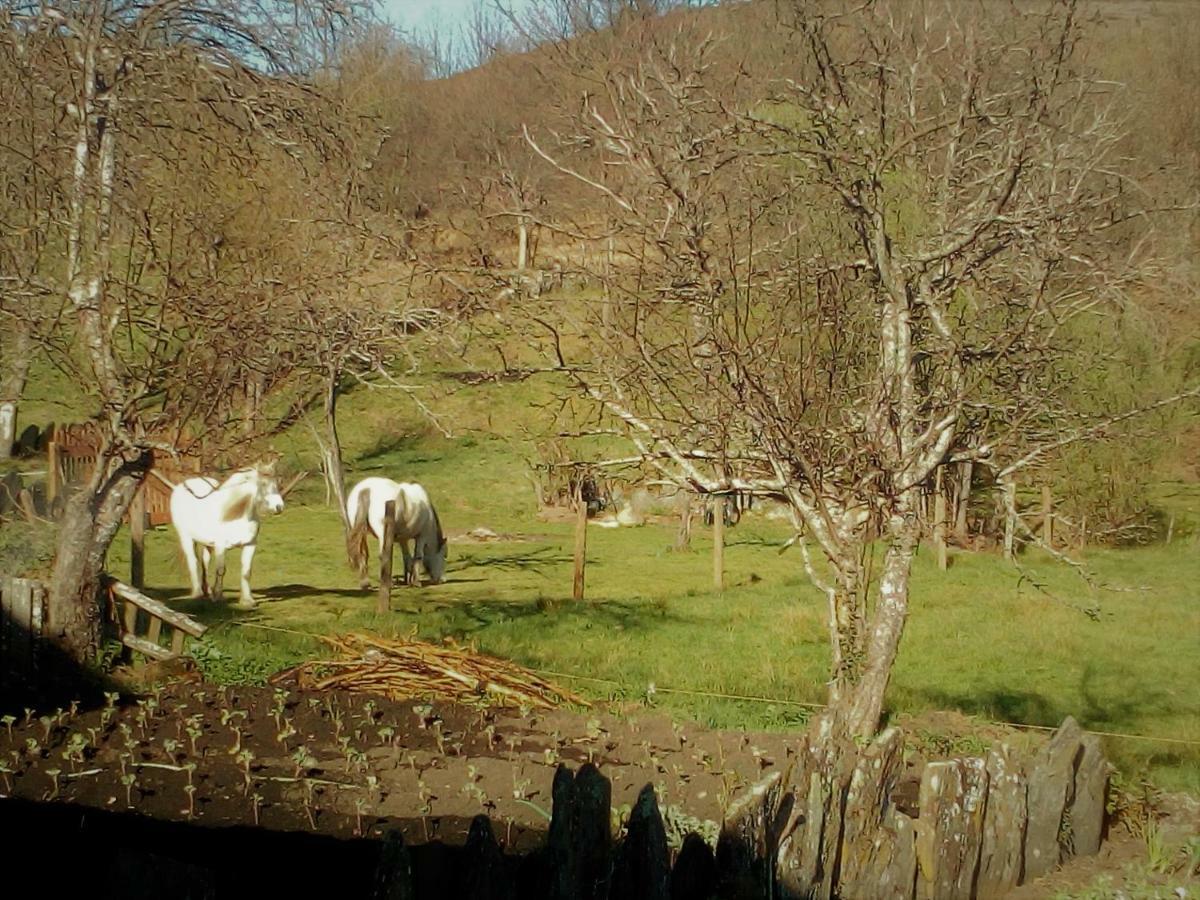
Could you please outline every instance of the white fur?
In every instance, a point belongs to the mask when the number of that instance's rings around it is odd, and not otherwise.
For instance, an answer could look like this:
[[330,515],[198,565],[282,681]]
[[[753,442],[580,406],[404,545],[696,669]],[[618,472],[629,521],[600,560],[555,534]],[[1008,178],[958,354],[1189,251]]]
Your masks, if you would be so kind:
[[[360,503],[367,501],[367,524],[372,535],[379,539],[381,552],[386,502],[395,501],[394,541],[401,547],[404,564],[404,581],[409,584],[416,584],[415,562],[419,559],[433,583],[440,583],[444,578],[447,544],[434,507],[426,491],[421,485],[413,483],[399,483],[383,477],[368,477],[356,484],[347,498],[347,515],[352,527],[356,521]],[[413,543],[411,554],[408,545],[410,539]]]
[[[174,487],[171,494],[170,507],[172,523],[177,531],[191,581],[191,598],[206,596],[209,581],[209,566],[212,561],[211,596],[215,601],[223,598],[224,554],[231,548],[242,547],[240,601],[245,604],[253,604],[249,581],[261,515],[280,513],[285,504],[274,479],[254,468],[233,473],[222,485],[210,477],[192,477]],[[202,549],[202,565],[198,564],[196,546]],[[241,506],[241,513],[230,517],[230,512]]]

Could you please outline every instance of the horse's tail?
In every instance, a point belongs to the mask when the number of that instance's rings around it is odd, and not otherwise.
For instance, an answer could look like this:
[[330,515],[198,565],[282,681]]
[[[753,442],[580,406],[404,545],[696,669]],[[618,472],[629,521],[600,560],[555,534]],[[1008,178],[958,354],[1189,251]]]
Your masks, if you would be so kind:
[[370,587],[367,571],[369,526],[368,522],[369,502],[369,491],[364,490],[352,493],[348,505],[354,510],[346,540],[346,548],[351,567],[359,574],[360,582],[364,588]]

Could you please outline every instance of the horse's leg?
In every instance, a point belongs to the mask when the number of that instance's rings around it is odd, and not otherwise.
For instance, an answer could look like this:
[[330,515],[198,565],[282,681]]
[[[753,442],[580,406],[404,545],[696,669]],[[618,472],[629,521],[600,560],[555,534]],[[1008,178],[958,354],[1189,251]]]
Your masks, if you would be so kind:
[[211,596],[214,601],[219,601],[223,599],[223,587],[225,571],[225,548],[218,545],[213,549],[214,565],[214,569],[213,582],[211,592]]
[[408,549],[408,540],[399,540],[399,544],[402,552],[404,568],[404,585],[412,585],[415,581],[415,559]]
[[252,543],[242,546],[241,566],[240,603],[251,606],[255,601],[250,588],[250,576],[256,545]]
[[188,569],[191,586],[191,592],[188,599],[196,599],[204,596],[204,588],[198,566],[195,543],[188,537],[181,533],[180,538],[181,549]]
[[206,545],[200,545],[200,577],[202,589],[202,596],[206,598],[210,597],[211,593],[212,577],[212,550]]

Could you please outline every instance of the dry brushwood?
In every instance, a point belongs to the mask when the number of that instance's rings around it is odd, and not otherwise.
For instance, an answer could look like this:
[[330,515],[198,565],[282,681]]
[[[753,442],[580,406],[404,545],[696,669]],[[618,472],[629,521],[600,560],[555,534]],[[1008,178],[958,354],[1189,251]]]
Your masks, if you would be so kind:
[[272,685],[294,680],[298,688],[310,690],[343,690],[381,694],[393,699],[404,697],[431,697],[467,702],[549,709],[567,703],[588,706],[586,701],[511,662],[479,654],[467,648],[447,644],[439,645],[403,638],[392,639],[358,634],[321,637],[342,656],[338,659],[310,661],[278,673],[270,679]]

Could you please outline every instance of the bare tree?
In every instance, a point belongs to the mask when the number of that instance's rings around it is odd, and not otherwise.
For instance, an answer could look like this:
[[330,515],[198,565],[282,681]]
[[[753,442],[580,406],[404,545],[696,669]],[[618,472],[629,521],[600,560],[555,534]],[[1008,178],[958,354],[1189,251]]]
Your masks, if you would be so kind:
[[782,499],[791,509],[805,570],[827,598],[832,663],[829,705],[850,733],[869,736],[876,729],[909,608],[909,574],[921,534],[919,499],[940,466],[971,460],[1003,483],[1057,448],[1098,436],[1117,419],[1200,392],[1191,385],[1133,409],[1082,412],[1070,403],[1073,381],[1114,346],[1106,310],[1129,304],[1154,260],[1129,224],[1148,225],[1139,195],[1115,149],[1122,133],[1118,97],[1081,63],[1082,32],[1073,2],[1054,2],[1018,18],[984,7],[937,6],[879,1],[847,11],[841,3],[779,4],[779,23],[787,44],[763,56],[791,61],[793,71],[756,74],[754,64],[713,67],[719,43],[687,26],[651,37],[637,62],[610,67],[579,109],[566,110],[558,143],[530,134],[530,146],[548,165],[587,187],[619,228],[621,268],[610,283],[613,309],[587,308],[565,326],[551,326],[553,353],[584,393],[602,405],[661,474],[701,492],[750,491]]
[[[104,441],[91,482],[69,500],[61,521],[51,592],[50,627],[76,659],[89,659],[99,642],[100,608],[95,592],[107,549],[156,449],[172,454],[189,423],[219,441],[249,378],[270,369],[272,354],[296,350],[278,346],[272,308],[331,272],[300,268],[288,254],[293,230],[284,223],[313,223],[308,239],[325,243],[340,228],[353,185],[328,174],[359,171],[343,137],[355,127],[313,82],[329,62],[337,31],[360,7],[355,4],[229,3],[220,0],[178,3],[6,3],[4,41],[19,50],[35,38],[57,47],[60,68],[31,70],[29,77],[45,81],[70,132],[62,171],[64,271],[57,281],[67,312],[61,326],[78,349],[58,358],[91,394]],[[262,208],[253,195],[290,175],[290,207]]]

